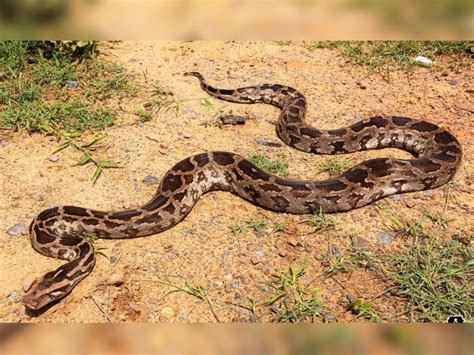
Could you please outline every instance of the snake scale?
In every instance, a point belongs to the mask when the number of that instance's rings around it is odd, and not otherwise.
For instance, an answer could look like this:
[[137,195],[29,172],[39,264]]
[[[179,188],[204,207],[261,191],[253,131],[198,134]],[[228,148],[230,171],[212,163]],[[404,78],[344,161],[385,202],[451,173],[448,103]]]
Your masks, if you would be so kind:
[[276,126],[276,133],[281,140],[295,149],[316,154],[336,154],[388,147],[396,147],[412,153],[413,159],[378,158],[364,161],[354,166],[337,177],[319,181],[306,181],[281,178],[263,171],[243,157],[234,153],[215,151],[194,155],[179,162],[164,175],[156,193],[152,199],[139,208],[120,211],[105,212],[74,206],[63,206],[46,209],[34,218],[30,226],[31,244],[36,251],[46,256],[68,260],[65,264],[34,281],[23,297],[23,302],[27,309],[39,310],[65,297],[83,279],[92,271],[96,261],[93,247],[86,236],[94,235],[100,238],[115,239],[142,237],[159,233],[172,227],[184,219],[201,196],[210,191],[219,190],[228,191],[256,205],[270,210],[295,214],[306,214],[321,210],[325,212],[345,211],[361,207],[391,194],[435,188],[446,183],[452,178],[460,164],[462,155],[460,144],[454,136],[445,129],[426,121],[396,116],[378,116],[365,119],[345,128],[321,130],[308,126],[304,121],[307,105],[304,95],[295,89],[284,85],[266,84],[235,89],[217,89],[207,84],[200,73],[190,72],[184,74],[197,77],[203,90],[213,97],[230,102],[247,104],[264,103],[275,106],[281,110]]

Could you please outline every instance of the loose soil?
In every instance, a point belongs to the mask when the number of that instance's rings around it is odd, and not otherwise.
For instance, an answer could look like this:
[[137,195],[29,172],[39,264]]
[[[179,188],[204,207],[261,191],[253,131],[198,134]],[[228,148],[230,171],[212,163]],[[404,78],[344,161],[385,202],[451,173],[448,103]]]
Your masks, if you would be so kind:
[[[217,317],[222,322],[253,321],[252,313],[237,305],[253,299],[262,304],[270,298],[268,283],[279,270],[287,270],[290,263],[308,261],[308,269],[302,280],[308,289],[316,289],[318,296],[325,305],[327,318],[342,322],[363,320],[345,310],[349,298],[359,298],[372,301],[376,312],[388,321],[405,320],[403,299],[383,291],[391,286],[378,271],[363,268],[329,277],[324,275],[323,255],[335,246],[343,255],[351,250],[351,235],[365,238],[372,253],[380,249],[396,251],[411,240],[396,237],[388,248],[377,245],[377,235],[392,228],[389,221],[374,204],[354,211],[329,216],[338,222],[337,226],[314,233],[303,217],[266,211],[225,192],[213,192],[204,196],[185,220],[173,228],[158,235],[130,240],[97,240],[95,246],[102,248],[107,257],[99,256],[93,273],[79,284],[68,297],[38,317],[28,315],[18,298],[35,278],[60,265],[62,261],[44,257],[32,249],[27,235],[11,236],[5,230],[17,223],[27,224],[44,208],[66,204],[108,210],[135,207],[149,200],[158,185],[143,184],[142,179],[150,174],[159,178],[174,164],[185,157],[205,151],[219,150],[235,152],[248,157],[260,150],[272,158],[283,152],[289,157],[291,178],[326,179],[325,173],[316,175],[316,161],[331,157],[317,157],[285,146],[274,148],[260,145],[257,140],[262,137],[277,141],[273,126],[279,110],[267,105],[237,105],[210,99],[200,88],[196,78],[181,76],[184,71],[199,70],[209,82],[219,87],[234,88],[267,82],[291,85],[305,94],[309,103],[307,123],[323,129],[343,127],[365,117],[383,114],[421,118],[449,128],[463,144],[464,162],[455,178],[446,212],[454,219],[446,231],[426,222],[426,228],[444,238],[473,234],[473,120],[473,89],[468,64],[459,63],[456,58],[438,58],[437,69],[416,68],[410,76],[401,71],[393,70],[390,83],[361,67],[349,65],[336,50],[321,49],[310,51],[299,42],[284,46],[271,42],[225,42],[135,42],[101,43],[99,58],[118,62],[132,77],[139,90],[136,97],[115,102],[120,118],[107,132],[108,137],[96,154],[106,159],[120,162],[122,169],[108,169],[95,185],[91,184],[92,166],[74,166],[79,156],[72,150],[62,150],[56,163],[48,159],[58,144],[57,140],[38,134],[23,134],[1,140],[0,149],[2,196],[0,230],[0,320],[4,322],[101,322],[114,321],[189,322],[216,322],[206,302],[182,292],[168,293],[171,289],[153,281],[167,277],[178,285],[205,286]],[[447,188],[439,188],[429,193],[416,192],[382,200],[384,204],[406,217],[419,219],[425,206],[435,212],[442,212]],[[150,121],[140,123],[136,112],[151,101],[154,84],[169,90],[180,104],[178,110],[155,110]],[[218,126],[216,116],[201,104],[202,99],[209,99],[215,108],[249,118],[244,126]],[[257,234],[250,229],[234,237],[229,228],[233,224],[245,224],[252,219],[267,219],[270,227]],[[405,152],[387,149],[350,155],[353,163],[370,158],[387,156],[410,157]],[[257,310],[257,321],[267,322],[273,318],[269,307],[259,306]],[[286,224],[285,232],[273,232],[271,226],[277,222]],[[93,138],[92,132],[84,140]]]

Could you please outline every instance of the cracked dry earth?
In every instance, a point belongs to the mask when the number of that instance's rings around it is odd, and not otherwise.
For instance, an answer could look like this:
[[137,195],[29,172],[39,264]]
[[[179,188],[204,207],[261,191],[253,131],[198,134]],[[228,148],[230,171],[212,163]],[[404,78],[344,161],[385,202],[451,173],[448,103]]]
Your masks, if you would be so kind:
[[[371,252],[399,250],[412,240],[394,237],[384,244],[380,235],[391,230],[390,220],[374,205],[330,216],[338,225],[317,232],[299,216],[266,211],[226,192],[213,192],[204,196],[185,220],[175,227],[158,235],[130,240],[97,240],[96,245],[107,257],[100,256],[92,274],[79,284],[68,297],[38,317],[27,315],[19,299],[33,279],[58,266],[62,261],[45,257],[32,250],[27,235],[8,235],[5,230],[18,223],[28,225],[33,217],[44,209],[55,205],[70,204],[104,210],[128,208],[145,203],[154,193],[157,185],[144,183],[143,179],[149,175],[159,178],[174,164],[187,156],[210,150],[232,151],[248,157],[260,150],[274,160],[280,152],[289,157],[290,178],[325,179],[325,173],[317,174],[316,163],[332,157],[320,157],[297,151],[283,144],[280,148],[261,145],[262,139],[279,142],[273,130],[279,110],[267,105],[237,105],[211,99],[201,90],[195,78],[181,76],[186,70],[200,71],[210,83],[218,87],[233,88],[266,82],[286,84],[295,87],[306,95],[309,105],[307,120],[311,125],[325,129],[347,126],[362,118],[383,114],[421,118],[449,128],[461,142],[464,154],[462,166],[455,177],[446,213],[454,219],[444,231],[427,222],[426,228],[443,238],[473,235],[473,156],[472,85],[468,65],[458,58],[437,58],[437,69],[416,68],[409,78],[403,71],[393,71],[390,83],[363,68],[348,64],[337,51],[322,49],[309,51],[302,42],[284,46],[269,42],[123,42],[100,44],[100,59],[115,61],[122,65],[139,89],[136,97],[112,102],[119,110],[119,117],[97,154],[106,159],[120,162],[122,169],[108,169],[95,185],[91,184],[92,167],[73,166],[79,156],[71,150],[61,151],[57,162],[48,159],[59,142],[37,134],[3,138],[0,147],[2,197],[0,229],[0,320],[6,322],[88,322],[125,321],[180,322],[253,321],[252,313],[237,305],[253,299],[261,305],[272,296],[268,284],[277,270],[287,270],[290,263],[308,261],[308,268],[301,281],[309,290],[316,289],[318,298],[324,303],[326,319],[342,322],[363,320],[345,310],[349,298],[372,300],[375,311],[387,321],[403,320],[404,300],[384,291],[391,286],[375,268],[361,268],[327,277],[322,256],[327,253],[350,253],[354,237]],[[420,218],[424,207],[440,213],[445,203],[446,187],[430,191],[411,193],[384,199],[383,203],[405,217]],[[152,100],[153,85],[165,88],[180,105],[176,110],[154,110],[151,120],[139,124],[136,112]],[[177,285],[206,286],[215,313],[214,317],[207,303],[183,292],[168,293],[173,289],[153,281],[168,278]],[[206,97],[215,109],[249,118],[245,125],[218,127],[214,110],[209,111],[201,103]],[[350,154],[353,163],[370,158],[389,156],[410,157],[406,152],[390,149]],[[249,228],[235,237],[228,227],[233,224],[245,225],[251,219],[267,219],[269,227],[257,233]],[[257,321],[268,322],[274,316],[268,306],[256,307]],[[285,224],[285,232],[275,232],[271,226],[276,222]],[[92,139],[93,132],[83,139]]]

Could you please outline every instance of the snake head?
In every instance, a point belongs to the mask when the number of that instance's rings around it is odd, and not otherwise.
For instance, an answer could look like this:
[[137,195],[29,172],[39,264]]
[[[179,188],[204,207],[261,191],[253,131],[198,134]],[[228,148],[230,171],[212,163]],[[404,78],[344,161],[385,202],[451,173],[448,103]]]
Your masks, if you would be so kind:
[[37,311],[66,296],[73,288],[70,281],[66,278],[58,278],[58,272],[49,272],[41,278],[34,280],[26,292],[22,299],[22,301],[26,308]]

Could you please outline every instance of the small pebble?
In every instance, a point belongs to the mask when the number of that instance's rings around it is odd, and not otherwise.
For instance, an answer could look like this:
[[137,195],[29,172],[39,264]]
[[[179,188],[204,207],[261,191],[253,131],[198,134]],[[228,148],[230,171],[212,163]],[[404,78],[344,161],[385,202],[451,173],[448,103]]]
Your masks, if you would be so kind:
[[373,264],[370,264],[368,267],[369,270],[373,272],[377,271],[377,266]]
[[214,282],[214,285],[219,288],[223,286],[224,283],[220,280],[218,280]]
[[230,284],[230,285],[232,289],[236,289],[239,285],[239,281],[235,281]]
[[260,263],[260,259],[256,256],[252,256],[251,261],[253,265],[256,265]]
[[67,80],[65,84],[67,88],[77,89],[76,88],[78,87],[78,82],[73,80]]
[[260,250],[256,251],[255,255],[258,257],[262,257],[264,256],[264,252],[263,250]]
[[377,237],[377,245],[382,246],[390,246],[393,240],[393,233],[391,232],[381,232]]
[[274,141],[265,137],[261,137],[257,139],[257,143],[263,145],[271,147],[281,147],[282,145],[282,143]]
[[16,291],[11,291],[9,295],[7,296],[15,303],[19,303],[22,299],[22,298],[18,292]]
[[112,255],[111,255],[109,259],[110,264],[112,264],[112,265],[116,263],[118,259],[116,256]]
[[326,322],[329,323],[333,322],[335,319],[335,315],[330,312],[325,312],[323,315],[325,319]]
[[349,302],[349,303],[353,303],[355,302],[357,298],[354,295],[350,294],[346,294],[346,297]]
[[287,252],[285,250],[281,250],[279,253],[279,256],[282,257],[286,257],[287,256]]
[[459,85],[459,81],[455,79],[450,79],[452,80],[448,80],[448,84],[452,86],[457,86]]
[[188,139],[192,138],[192,135],[191,134],[187,132],[183,132],[182,136],[186,139]]
[[49,156],[48,159],[49,160],[52,162],[57,162],[59,159],[60,158],[59,155],[54,154],[54,155]]
[[426,190],[428,191],[423,191],[422,193],[422,197],[429,198],[433,196],[433,192],[430,190]]
[[28,227],[24,224],[18,223],[11,227],[6,230],[7,234],[11,235],[15,235],[28,234],[29,232],[29,231]]
[[115,271],[108,279],[107,284],[110,285],[115,286],[119,286],[123,284],[124,282],[125,275],[124,273],[120,271]]
[[138,60],[139,59],[133,57],[129,59],[128,62],[131,63],[137,62]]
[[271,72],[267,70],[266,70],[264,74],[264,77],[267,78],[271,78],[273,76],[272,72]]
[[220,121],[225,125],[241,125],[245,124],[246,120],[244,117],[236,115],[225,115],[220,117]]
[[331,254],[335,255],[339,255],[341,254],[341,250],[337,247],[335,246],[331,246],[330,249]]
[[293,247],[296,247],[298,245],[298,241],[296,237],[291,236],[287,241],[287,244]]
[[370,246],[370,242],[366,239],[362,237],[358,236],[356,236],[353,240],[353,246],[357,248],[364,249],[368,249]]
[[140,192],[142,190],[142,186],[140,185],[135,185],[134,189],[135,189],[136,192]]
[[170,307],[164,307],[159,313],[165,317],[170,318],[174,317],[175,313],[173,309]]
[[413,200],[414,199],[408,198],[406,199],[404,199],[404,201],[405,205],[409,208],[413,208],[416,204]]
[[232,291],[233,289],[229,283],[227,286],[226,284],[225,291],[227,293],[233,292]]
[[193,234],[193,231],[191,230],[183,230],[185,231],[181,231],[180,233],[182,237],[187,237]]
[[355,83],[360,87],[358,88],[365,90],[367,88],[366,84],[362,83],[364,82],[359,82],[359,81]]
[[157,177],[149,175],[144,178],[143,178],[142,182],[148,185],[150,185],[159,184],[160,180]]
[[394,194],[396,195],[393,195],[390,197],[392,200],[397,202],[401,200],[401,196],[398,194]]

